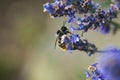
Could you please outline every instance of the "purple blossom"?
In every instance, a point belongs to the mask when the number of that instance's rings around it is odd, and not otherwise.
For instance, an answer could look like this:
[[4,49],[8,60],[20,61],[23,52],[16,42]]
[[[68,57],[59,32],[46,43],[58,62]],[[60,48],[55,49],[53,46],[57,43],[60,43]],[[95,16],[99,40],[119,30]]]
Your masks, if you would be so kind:
[[105,80],[103,74],[102,76],[98,68],[98,63],[94,63],[96,64],[93,64],[89,66],[87,71],[86,72],[86,78],[88,79],[89,77],[89,80]]
[[53,14],[55,10],[54,9],[52,5],[49,3],[47,3],[43,5],[44,9],[44,11],[48,11],[48,13]]
[[109,47],[111,48],[106,49],[104,53],[99,55],[98,57],[99,69],[103,75],[108,79],[106,80],[120,80],[120,49],[113,47]]
[[80,38],[78,34],[73,34],[71,38],[72,38],[72,43],[75,43],[80,41]]
[[82,24],[79,24],[79,27],[76,27],[76,28],[72,26],[70,26],[70,28],[72,31],[77,30],[82,30],[86,27]]
[[[89,30],[87,29],[92,29],[94,30],[98,28],[100,29],[100,32],[104,33],[106,33],[104,34],[109,33],[112,28],[109,28],[112,26],[110,26],[112,19],[116,18],[118,14],[118,10],[120,9],[120,1],[118,0],[115,1],[114,4],[111,4],[108,10],[103,10],[98,3],[95,3],[91,0],[54,0],[54,2],[52,3],[47,3],[43,6],[45,11],[46,11],[53,17],[59,17],[68,16],[68,22],[71,26],[72,24],[70,23],[74,23],[77,27],[78,26],[77,28],[71,27],[70,28],[75,31],[76,30],[81,30],[79,31],[83,30],[81,31],[86,32]],[[84,16],[83,17],[79,17],[75,15],[77,14],[84,14]],[[85,13],[89,13],[89,15],[87,14]]]
[[[44,10],[50,12],[48,13],[52,15],[51,16],[55,17],[59,17],[66,16],[70,17],[68,21],[69,23],[74,22],[70,20],[72,19],[73,21],[73,17],[71,17],[76,15],[74,14],[81,14],[85,13],[92,12],[92,14],[95,14],[91,16],[87,15],[82,18],[80,19],[82,19],[81,22],[85,23],[85,25],[88,24],[89,28],[87,29],[91,28],[92,25],[90,24],[94,24],[96,28],[96,22],[101,23],[102,21],[103,20],[107,22],[111,21],[111,19],[117,17],[119,6],[119,0],[116,0],[116,3],[115,4],[111,4],[110,9],[109,7],[108,11],[102,10],[99,5],[98,3],[95,3],[91,0],[75,0],[77,1],[73,0],[54,0],[54,2],[53,3],[49,3],[48,5],[48,3],[44,5]],[[94,22],[94,23],[91,22],[95,21]],[[79,21],[80,23],[80,20],[78,20]],[[97,26],[99,27],[98,24]]]
[[[103,80],[120,80],[120,49],[113,47],[109,47],[111,48],[108,48],[102,52],[102,53],[98,55],[97,60],[97,64],[93,64],[89,66],[87,72],[89,72],[85,75],[88,76],[87,78],[91,77],[91,80],[100,80],[98,79]],[[89,77],[88,75],[89,73]]]
[[109,25],[105,24],[100,24],[100,29],[101,33],[106,34],[110,32],[110,25],[108,24]]

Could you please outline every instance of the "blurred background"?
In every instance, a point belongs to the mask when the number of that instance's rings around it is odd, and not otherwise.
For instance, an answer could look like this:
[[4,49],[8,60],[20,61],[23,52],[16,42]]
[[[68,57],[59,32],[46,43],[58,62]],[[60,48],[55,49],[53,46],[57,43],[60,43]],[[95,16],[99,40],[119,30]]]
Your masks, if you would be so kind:
[[[63,18],[61,18],[51,19],[47,13],[43,13],[43,6],[41,6],[45,3],[53,0],[1,0],[0,3],[0,80],[85,80],[85,72],[84,72],[87,68],[88,65],[95,62],[95,58],[97,55],[96,53],[94,56],[88,57],[85,53],[77,51],[70,53],[62,51],[58,48],[54,49],[55,38],[55,33],[61,26],[63,22]],[[84,34],[84,35],[90,42],[95,43],[99,50],[100,49],[104,49],[104,47],[110,45],[114,45],[118,47],[120,47],[120,39],[119,34],[120,36],[120,31],[118,31],[116,35],[113,36],[112,34],[103,35],[98,32],[94,31],[89,31],[89,32]],[[102,8],[107,8],[109,4],[110,0],[104,0],[102,3],[101,0],[97,1],[95,0],[96,2],[100,2],[104,7]],[[119,22],[119,19],[115,19],[116,22]]]

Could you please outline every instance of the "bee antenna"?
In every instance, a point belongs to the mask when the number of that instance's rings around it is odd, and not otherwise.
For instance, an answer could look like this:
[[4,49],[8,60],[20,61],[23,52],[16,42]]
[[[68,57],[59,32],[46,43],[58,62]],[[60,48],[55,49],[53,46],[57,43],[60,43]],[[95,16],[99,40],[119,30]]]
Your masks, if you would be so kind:
[[64,27],[67,21],[63,21],[63,25]]

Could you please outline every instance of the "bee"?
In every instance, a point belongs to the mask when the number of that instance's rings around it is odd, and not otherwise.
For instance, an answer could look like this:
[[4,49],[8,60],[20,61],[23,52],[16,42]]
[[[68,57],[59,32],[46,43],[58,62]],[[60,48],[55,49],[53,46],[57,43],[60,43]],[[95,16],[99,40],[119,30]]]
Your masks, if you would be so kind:
[[82,40],[78,34],[71,33],[65,25],[65,22],[62,27],[56,32],[57,38],[56,39],[54,48],[56,48],[56,44],[58,44],[58,45],[61,49],[66,51],[67,49],[68,51],[71,50],[69,51],[73,50],[77,50],[86,52],[89,56],[90,56],[96,52],[97,50],[96,46],[95,45],[90,43],[85,39]]
[[59,46],[60,47],[64,50],[68,50],[66,48],[65,40],[64,42],[65,39],[69,41],[69,39],[67,35],[70,34],[71,34],[71,33],[65,25],[66,22],[64,22],[62,27],[60,28],[61,29],[56,32],[57,37],[55,43],[55,47],[53,48],[57,48],[56,47],[57,42]]

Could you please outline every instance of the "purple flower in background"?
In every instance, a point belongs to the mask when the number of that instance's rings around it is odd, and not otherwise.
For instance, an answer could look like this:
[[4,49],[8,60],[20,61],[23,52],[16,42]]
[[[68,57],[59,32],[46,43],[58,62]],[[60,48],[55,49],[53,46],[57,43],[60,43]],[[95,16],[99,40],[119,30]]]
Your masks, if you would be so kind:
[[89,76],[86,78],[91,78],[91,80],[120,80],[120,49],[113,47],[109,47],[111,48],[108,48],[105,50],[100,54],[99,53],[97,60],[98,58],[97,63],[97,65],[96,63],[94,67],[94,65],[89,66],[87,72],[86,76]]
[[105,76],[107,80],[120,80],[120,49],[113,47],[109,47],[111,48],[106,49],[104,53],[99,55],[98,58],[99,68],[103,76],[104,75]]
[[103,74],[102,76],[98,68],[98,63],[94,63],[96,64],[93,64],[89,66],[87,71],[86,72],[86,78],[90,80],[105,80]]

